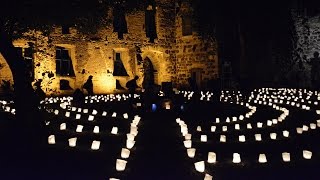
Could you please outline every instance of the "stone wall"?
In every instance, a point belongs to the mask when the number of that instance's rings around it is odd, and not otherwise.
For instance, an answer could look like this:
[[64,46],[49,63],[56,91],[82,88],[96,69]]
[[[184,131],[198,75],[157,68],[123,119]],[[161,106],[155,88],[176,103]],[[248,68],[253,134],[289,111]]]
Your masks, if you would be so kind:
[[[149,38],[146,37],[145,28],[144,10],[142,9],[126,14],[128,33],[124,35],[123,39],[118,39],[117,33],[113,31],[112,24],[108,24],[93,34],[85,34],[78,31],[76,27],[72,27],[69,34],[62,34],[62,27],[54,27],[54,31],[47,37],[38,32],[32,32],[13,43],[17,46],[25,45],[31,38],[36,45],[37,50],[34,61],[35,67],[35,79],[43,79],[43,88],[48,95],[55,95],[70,94],[77,88],[81,88],[89,75],[93,75],[94,92],[99,94],[120,92],[120,90],[116,90],[116,80],[120,81],[120,86],[125,87],[125,83],[136,75],[140,77],[137,84],[141,86],[143,78],[143,65],[137,62],[137,47],[141,48],[141,55],[142,59],[149,58],[154,66],[155,71],[155,83],[159,85],[163,82],[173,82],[174,87],[182,87],[186,85],[186,80],[190,75],[191,68],[201,68],[202,72],[202,79],[204,82],[211,78],[218,73],[218,65],[216,41],[203,39],[195,32],[190,36],[181,36],[181,19],[176,13],[174,0],[167,0],[165,1],[157,1],[156,17],[157,37],[154,43],[149,42]],[[55,46],[60,46],[69,50],[75,75],[73,76],[60,76],[56,74]],[[128,75],[129,76],[113,76],[115,52],[121,53],[121,58]],[[9,79],[13,77],[11,76],[6,65],[0,71],[0,79]],[[60,80],[67,80],[72,90],[60,90]],[[112,10],[111,8],[108,19],[112,20]],[[1,56],[0,62],[5,62]],[[49,74],[53,73],[53,77]]]

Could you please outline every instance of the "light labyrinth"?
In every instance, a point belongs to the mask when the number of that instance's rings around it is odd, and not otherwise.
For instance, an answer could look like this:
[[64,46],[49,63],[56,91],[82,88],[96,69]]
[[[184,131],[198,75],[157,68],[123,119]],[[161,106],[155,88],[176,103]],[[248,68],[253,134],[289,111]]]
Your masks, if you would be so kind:
[[[213,116],[212,121],[193,127],[189,125],[191,121],[195,122],[198,119],[189,119],[186,117],[177,117],[176,121],[180,128],[181,134],[182,145],[186,148],[186,152],[190,160],[194,163],[194,167],[197,172],[202,173],[205,180],[214,179],[215,167],[227,166],[262,166],[265,164],[298,163],[302,161],[309,161],[313,158],[318,156],[320,148],[313,137],[319,137],[320,120],[317,119],[317,114],[320,114],[318,107],[319,93],[300,89],[279,89],[264,88],[254,90],[249,98],[248,102],[244,102],[241,93],[228,91],[222,92],[220,99],[221,101],[244,106],[252,110],[245,115],[241,115],[227,118],[222,120]],[[260,109],[264,109],[269,107],[278,112],[262,117],[255,117],[253,114]],[[298,110],[313,114],[311,118],[303,116],[289,115],[293,112]],[[188,98],[190,94],[184,96]],[[207,99],[206,97],[201,99]]]
[[[85,107],[75,107],[71,105],[72,97],[52,98],[48,98],[41,103],[45,104],[45,109],[52,115],[50,119],[46,121],[46,124],[49,128],[50,134],[48,138],[48,144],[62,148],[66,148],[66,147],[92,151],[100,151],[108,153],[115,153],[109,149],[118,149],[117,155],[111,154],[108,156],[117,157],[114,168],[115,176],[120,176],[122,171],[123,172],[130,163],[127,162],[130,158],[130,152],[134,150],[135,140],[138,133],[138,127],[141,117],[136,114],[130,114],[129,112],[121,113],[117,112],[99,111],[93,107],[99,106],[97,103],[104,103],[110,101],[125,101],[128,97],[124,95],[120,95],[116,96],[112,95],[87,97],[86,96]],[[113,177],[109,177],[112,179],[117,179]]]

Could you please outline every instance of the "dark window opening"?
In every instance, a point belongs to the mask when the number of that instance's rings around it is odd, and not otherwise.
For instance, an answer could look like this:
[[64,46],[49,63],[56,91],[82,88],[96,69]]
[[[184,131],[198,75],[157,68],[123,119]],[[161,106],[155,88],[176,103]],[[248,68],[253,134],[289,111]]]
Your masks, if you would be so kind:
[[148,37],[153,44],[154,40],[155,39],[157,38],[156,23],[156,8],[155,1],[153,0],[149,0],[149,2],[147,4],[145,11],[145,27],[146,37]]
[[75,75],[74,72],[69,50],[66,49],[62,47],[57,47],[56,50],[56,71],[57,75],[66,76],[73,76]]
[[22,56],[26,63],[27,72],[31,82],[32,81],[34,80],[34,64],[33,51],[31,47],[26,48],[20,47],[15,47],[15,48],[18,53],[18,54]]
[[183,36],[192,35],[192,18],[189,16],[183,16],[182,19],[182,34]]
[[115,53],[114,63],[114,67],[113,76],[128,76],[127,72],[125,68],[121,59],[121,53]]

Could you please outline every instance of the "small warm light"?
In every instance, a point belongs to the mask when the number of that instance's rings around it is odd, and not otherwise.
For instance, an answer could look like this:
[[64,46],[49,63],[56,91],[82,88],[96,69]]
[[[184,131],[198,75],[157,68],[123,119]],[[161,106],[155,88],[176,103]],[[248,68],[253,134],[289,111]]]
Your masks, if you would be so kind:
[[240,154],[238,153],[233,153],[233,163],[240,163],[241,161]]
[[315,123],[310,123],[310,129],[314,130],[315,128],[316,130],[316,126],[317,127]]
[[124,119],[128,119],[129,117],[127,113],[124,113],[123,115]]
[[184,146],[187,148],[191,148],[192,144],[192,141],[190,140],[185,140],[184,142]]
[[94,120],[94,116],[93,115],[89,115],[88,120],[89,121],[93,121]]
[[77,138],[75,137],[76,138],[72,138],[68,139],[69,146],[71,147],[75,147],[76,145]]
[[83,109],[83,113],[88,113],[90,111],[87,109]]
[[141,103],[136,103],[137,108],[138,107],[141,107]]
[[220,119],[218,118],[216,118],[216,123],[220,123]]
[[113,127],[111,131],[111,134],[115,134],[115,136],[118,132],[118,128],[117,127]]
[[201,132],[201,126],[197,126],[197,131]]
[[170,104],[166,103],[165,105],[165,109],[171,109],[171,108]]
[[130,152],[130,150],[125,148],[122,148],[121,151],[121,157],[125,159],[129,158]]
[[70,112],[67,111],[65,114],[66,117],[70,117]]
[[201,142],[207,142],[207,135],[201,135]]
[[259,154],[259,161],[258,159],[259,163],[266,163],[267,162],[266,155],[264,154]]
[[227,126],[222,126],[222,131],[226,132],[227,130]]
[[249,122],[247,125],[247,129],[252,129],[252,126]]
[[307,150],[303,150],[303,157],[306,159],[311,159],[312,157],[312,152]]
[[220,135],[220,142],[226,142],[226,136],[224,135]]
[[216,130],[216,126],[211,126],[211,132],[215,132]]
[[83,128],[83,126],[81,125],[77,125],[76,132],[82,132]]
[[240,125],[239,124],[235,124],[235,130],[240,130]]
[[308,131],[309,127],[305,125],[304,124],[302,128],[303,130],[304,131]]
[[208,152],[208,163],[216,163],[216,153],[212,152]]
[[92,112],[92,115],[97,115],[98,111],[97,113],[97,110],[94,109]]
[[285,137],[289,137],[289,131],[285,130],[283,132],[283,136]]
[[205,170],[205,162],[204,161],[200,161],[195,163],[194,162],[195,168],[198,172],[204,172]]
[[185,136],[185,140],[191,140],[192,135],[188,133],[189,134],[185,134],[184,138]]
[[119,180],[121,179],[113,178],[108,179],[111,180]]
[[48,138],[48,144],[55,144],[55,136],[54,135],[50,135]]
[[245,142],[246,140],[245,139],[245,135],[240,135],[239,138],[239,142]]
[[298,134],[302,134],[303,133],[303,129],[298,127],[297,129],[296,127],[296,131]]
[[127,140],[126,143],[126,147],[129,149],[133,148],[133,147],[135,143],[135,141],[133,140]]
[[55,110],[54,113],[56,115],[60,114],[59,113],[59,110]]
[[191,148],[187,149],[187,151],[188,157],[193,158],[194,158],[196,150],[195,148]]
[[255,134],[255,140],[258,141],[262,141],[261,134]]
[[267,126],[272,126],[272,124],[273,124],[271,120],[268,120],[267,122]]
[[95,133],[99,133],[99,126],[94,126],[94,128],[93,132]]
[[258,128],[262,128],[263,124],[264,123],[258,122],[257,125]]
[[115,112],[113,112],[112,117],[116,117],[117,115],[117,113]]
[[107,114],[107,112],[105,111],[103,111],[102,116],[106,116]]
[[60,130],[66,130],[66,123],[61,123],[60,126]]
[[211,175],[207,174],[205,174],[204,180],[213,180],[213,177]]
[[124,171],[127,163],[127,161],[119,159],[117,159],[116,162],[116,170],[119,171]]
[[98,150],[100,146],[100,141],[93,140],[95,141],[92,142],[91,149],[94,150]]
[[76,114],[76,119],[80,119],[81,118],[81,114]]
[[290,162],[290,153],[286,152],[283,152],[282,154],[282,158],[284,162]]
[[128,133],[127,136],[127,140],[135,141],[134,140],[135,136],[132,134]]
[[270,133],[270,138],[274,140],[278,139],[277,138],[277,133]]

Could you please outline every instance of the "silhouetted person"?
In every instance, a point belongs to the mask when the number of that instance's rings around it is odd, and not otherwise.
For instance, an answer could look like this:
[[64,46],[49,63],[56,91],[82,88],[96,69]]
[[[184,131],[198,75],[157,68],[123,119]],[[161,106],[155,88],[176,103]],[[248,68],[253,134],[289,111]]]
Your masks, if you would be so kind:
[[134,97],[134,93],[135,95],[136,90],[138,87],[137,82],[136,82],[139,78],[140,77],[136,76],[134,78],[130,80],[126,83],[126,85],[127,89],[128,87],[129,93],[131,97],[130,99],[132,100]]
[[311,66],[311,78],[312,88],[316,88],[317,89],[319,87],[318,82],[319,82],[320,72],[319,73],[320,67],[320,61],[319,52],[315,51],[313,55],[315,56],[312,58],[308,61],[307,61]]
[[43,91],[41,87],[42,87],[41,83],[42,85],[42,79],[38,79],[34,84],[35,88],[35,92],[37,96],[39,99],[40,100],[44,99],[46,96],[45,92]]
[[78,88],[74,91],[73,96],[73,105],[75,106],[79,106],[83,105],[83,104],[85,101],[85,96],[83,92]]
[[92,96],[93,94],[93,81],[92,80],[93,76],[91,75],[90,75],[85,83],[84,82],[83,88],[86,89],[87,93],[88,91],[88,95]]

